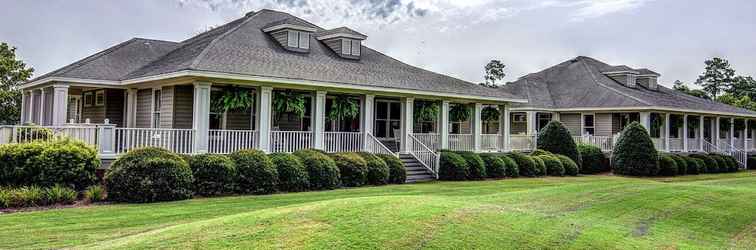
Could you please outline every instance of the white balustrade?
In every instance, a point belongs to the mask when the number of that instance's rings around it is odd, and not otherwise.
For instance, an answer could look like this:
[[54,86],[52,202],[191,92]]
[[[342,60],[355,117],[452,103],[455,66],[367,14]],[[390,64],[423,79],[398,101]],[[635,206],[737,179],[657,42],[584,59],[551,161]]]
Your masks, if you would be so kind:
[[602,152],[609,152],[613,150],[616,139],[620,136],[616,135],[611,137],[607,136],[601,136],[585,135],[583,136],[573,136],[574,141],[577,143],[592,145],[600,148]]
[[414,136],[421,142],[428,147],[433,150],[438,150],[440,147],[440,135],[435,133],[414,133],[413,136]]
[[745,150],[748,151],[752,151],[754,148],[753,140],[751,139],[746,139],[746,146]]
[[438,176],[438,171],[439,155],[437,154],[431,149],[425,145],[419,140],[411,134],[409,135],[410,143],[410,154],[420,161],[421,164],[427,169],[435,176]]
[[324,132],[324,141],[325,151],[330,153],[337,152],[356,152],[363,151],[363,133],[359,132]]
[[246,149],[257,149],[259,146],[259,135],[258,131],[252,130],[209,130],[208,145],[208,153],[227,154]]
[[481,150],[484,151],[499,151],[501,147],[501,135],[497,134],[482,134],[480,138],[481,138]]
[[659,151],[664,151],[665,149],[665,147],[664,138],[651,138],[652,141],[654,145],[656,150]]
[[313,133],[310,131],[270,131],[270,143],[272,152],[292,152],[313,147]]
[[687,151],[690,152],[696,152],[700,151],[700,142],[698,138],[688,138],[688,145]]
[[669,151],[674,152],[678,152],[683,151],[683,139],[681,138],[669,138]]
[[376,138],[371,134],[369,132],[367,136],[367,140],[365,143],[365,151],[369,153],[378,154],[383,154],[397,156],[398,158],[398,154],[391,151]]
[[97,145],[97,136],[98,130],[96,126],[92,125],[66,125],[62,126],[0,126],[0,144],[13,143],[19,143],[35,141],[45,141],[65,138],[69,138],[81,141],[89,145]]
[[511,135],[510,140],[511,143],[510,147],[512,151],[531,151],[535,149],[536,145],[536,136],[534,135]]
[[473,139],[473,135],[471,134],[449,134],[449,149],[455,151],[472,151],[474,150]]
[[194,129],[174,129],[152,128],[115,128],[115,141],[116,145],[115,150],[116,154],[121,154],[133,149],[147,147],[157,147],[166,149],[179,154],[190,154],[194,153]]

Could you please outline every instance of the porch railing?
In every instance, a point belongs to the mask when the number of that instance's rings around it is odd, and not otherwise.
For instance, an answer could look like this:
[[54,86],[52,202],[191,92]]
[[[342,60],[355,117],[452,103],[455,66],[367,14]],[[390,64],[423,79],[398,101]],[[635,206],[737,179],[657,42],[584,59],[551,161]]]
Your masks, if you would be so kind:
[[474,150],[473,139],[473,135],[471,134],[449,134],[449,149],[455,151],[472,151]]
[[501,140],[502,136],[499,134],[482,134],[480,138],[481,138],[481,150],[484,151],[499,151],[503,145]]
[[751,139],[746,139],[745,145],[746,145],[745,151],[750,151],[754,149],[753,140]]
[[209,130],[208,145],[208,153],[227,154],[246,149],[255,149],[259,148],[259,133],[255,130]]
[[440,140],[440,135],[435,133],[414,133],[413,136],[414,136],[421,142],[429,148],[435,151],[436,150],[437,150],[441,147],[439,146]]
[[313,148],[313,133],[310,131],[270,131],[270,142],[271,152],[286,152],[290,153],[296,151],[304,149]]
[[535,149],[536,145],[536,136],[534,135],[511,135],[510,140],[510,146],[512,151],[531,151]]
[[115,128],[115,153],[119,154],[127,152],[130,150],[143,147],[157,147],[166,149],[179,154],[190,154],[194,153],[194,129],[172,129],[150,128]]
[[97,134],[98,128],[94,125],[74,125],[52,126],[15,126],[10,125],[6,126],[0,126],[0,144],[13,143],[20,143],[41,140],[50,140],[58,138],[70,138],[82,141],[87,144],[92,145],[97,145],[98,141]]
[[665,149],[664,138],[651,138],[652,141],[656,149],[656,150],[660,151],[664,151]]
[[700,151],[700,142],[698,138],[688,138],[688,142],[687,149],[688,152],[696,152]]
[[398,154],[391,151],[376,138],[370,133],[367,133],[367,139],[365,142],[365,151],[369,153],[378,154],[383,154],[397,156],[398,158]]
[[411,134],[409,135],[410,147],[410,154],[414,157],[419,160],[422,165],[432,173],[436,178],[438,175],[438,170],[439,154],[437,154],[431,149],[425,145],[413,135]]
[[602,152],[608,152],[613,150],[614,144],[617,136],[601,136],[586,135],[582,136],[573,136],[574,141],[577,143],[592,145],[600,148]]
[[748,156],[746,151],[737,148],[726,142],[719,141],[719,145],[720,153],[726,154],[731,156],[735,158],[741,168],[745,168],[747,161]]
[[669,138],[669,151],[674,152],[678,152],[683,151],[683,139],[681,138]]
[[335,152],[358,152],[363,150],[363,133],[359,132],[324,132],[324,143],[325,151],[330,153]]

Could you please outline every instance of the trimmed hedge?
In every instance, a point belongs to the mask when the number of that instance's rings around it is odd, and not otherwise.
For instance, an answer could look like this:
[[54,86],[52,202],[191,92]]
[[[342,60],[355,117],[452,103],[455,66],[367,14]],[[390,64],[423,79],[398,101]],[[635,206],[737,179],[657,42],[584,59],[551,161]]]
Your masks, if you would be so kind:
[[565,169],[561,161],[554,155],[542,155],[536,157],[540,159],[544,162],[546,169],[546,174],[550,176],[564,176],[565,174]]
[[291,192],[306,191],[309,187],[309,176],[307,170],[299,158],[291,154],[285,153],[274,153],[269,155],[269,157],[276,169],[278,174],[278,188],[280,191]]
[[270,159],[263,151],[257,150],[242,150],[230,154],[229,157],[235,162],[239,178],[238,179],[238,189],[240,193],[263,194],[269,194],[277,191],[278,181],[278,172]]
[[689,156],[681,156],[686,162],[687,166],[686,170],[686,174],[693,175],[697,175],[705,171],[703,166],[702,165],[702,161],[699,159],[694,158]]
[[459,181],[466,180],[468,175],[468,170],[469,168],[467,162],[463,157],[458,154],[454,152],[448,151],[441,151],[440,156],[439,178],[443,180],[455,181]]
[[356,153],[350,152],[333,153],[331,156],[339,169],[340,176],[342,185],[348,187],[357,187],[365,185],[367,181],[368,170],[367,163],[363,158]]
[[228,157],[224,155],[212,154],[200,154],[190,158],[189,165],[192,170],[193,178],[194,176],[193,189],[194,193],[199,195],[206,196],[220,195],[233,193],[236,189],[235,184],[238,176],[234,162]]
[[539,157],[540,156],[534,156],[536,157],[531,156],[532,159],[534,160],[535,164],[534,166],[535,176],[544,176],[548,173],[547,172],[546,166],[544,160]]
[[563,166],[565,171],[565,175],[573,176],[577,176],[579,174],[580,170],[580,169],[574,161],[568,157],[563,155],[555,155],[560,161],[561,162]]
[[725,155],[721,156],[728,162],[728,172],[737,172],[739,169],[739,165],[736,158],[730,155]]
[[677,175],[678,167],[676,162],[672,157],[671,155],[667,154],[661,154],[659,157],[659,170],[658,175],[663,176],[673,176]]
[[480,154],[480,158],[482,159],[485,164],[487,177],[490,178],[504,178],[506,175],[506,163],[498,155],[492,154]]
[[537,142],[537,148],[545,150],[554,154],[559,154],[564,155],[572,159],[579,166],[583,165],[580,153],[578,150],[575,142],[568,130],[564,127],[562,123],[558,121],[550,121],[541,131],[538,135]]
[[512,178],[516,178],[519,177],[519,169],[517,164],[513,159],[508,156],[504,155],[501,155],[500,158],[505,165],[505,173],[506,177]]
[[536,149],[529,155],[534,156],[549,155],[553,155],[552,153],[542,149]]
[[599,147],[593,145],[585,144],[578,144],[577,147],[581,155],[582,163],[580,167],[580,174],[593,174],[607,172],[611,170],[608,158],[606,156]]
[[533,157],[517,152],[514,152],[507,155],[510,158],[515,162],[518,168],[520,176],[533,177],[537,176],[536,163]]
[[678,168],[677,173],[679,175],[686,175],[688,166],[687,162],[682,155],[670,154],[670,156],[676,163]]
[[729,163],[721,156],[723,155],[715,154],[709,154],[709,157],[713,159],[717,162],[717,167],[714,171],[713,173],[723,173],[728,172],[729,166],[728,167]]
[[403,164],[399,158],[395,156],[386,154],[376,154],[376,156],[380,158],[388,165],[389,169],[389,177],[388,182],[392,184],[404,184],[406,181],[406,170]]
[[359,155],[367,162],[368,172],[367,179],[367,183],[371,185],[386,185],[389,181],[390,171],[389,167],[385,161],[373,154],[365,152],[360,152]]
[[704,172],[698,172],[701,173],[715,173],[717,172],[719,168],[718,166],[718,162],[713,158],[708,155],[704,154],[693,154],[689,156],[699,159],[700,159],[704,162],[703,166]]
[[653,144],[646,129],[639,122],[632,122],[622,132],[615,146],[614,151],[612,156],[613,170],[615,174],[635,176],[654,176],[659,172],[658,153]]
[[756,157],[752,156],[749,156],[747,160],[747,169],[752,170],[756,170]]
[[300,158],[307,170],[309,178],[310,188],[314,190],[335,189],[341,185],[339,169],[333,159],[321,151],[310,149],[295,151],[294,155]]
[[38,141],[26,143],[0,145],[0,186],[15,186],[36,185],[44,187],[51,187],[58,184],[80,190],[96,183],[97,179],[95,172],[100,165],[100,161],[97,154],[97,150],[79,141],[67,139],[44,142]]
[[456,153],[461,156],[466,162],[468,167],[467,172],[467,179],[472,180],[482,180],[487,176],[485,164],[481,158],[477,154],[473,152],[462,151]]
[[191,169],[183,158],[165,149],[149,147],[132,150],[115,160],[105,175],[105,183],[109,199],[114,201],[143,203],[148,202],[181,200],[191,198],[193,178]]

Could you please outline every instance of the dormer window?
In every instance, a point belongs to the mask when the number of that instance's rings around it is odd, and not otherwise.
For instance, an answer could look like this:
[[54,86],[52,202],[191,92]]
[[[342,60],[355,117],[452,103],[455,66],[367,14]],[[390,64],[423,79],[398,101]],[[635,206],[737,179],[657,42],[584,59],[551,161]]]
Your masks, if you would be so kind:
[[310,46],[311,34],[317,30],[306,22],[296,19],[289,18],[271,24],[261,30],[271,35],[273,39],[280,43],[283,48],[290,51],[306,53],[309,52]]
[[360,57],[361,43],[359,40],[349,39],[341,39],[342,47],[342,51],[341,49],[342,54],[347,55],[355,56]]
[[317,40],[321,41],[342,58],[355,59],[359,59],[361,54],[361,41],[367,38],[365,35],[345,27],[342,27],[334,29],[317,32],[316,36]]
[[287,45],[288,47],[297,48],[305,50],[308,50],[310,46],[310,32],[293,30],[288,30],[287,33],[288,37],[287,38]]

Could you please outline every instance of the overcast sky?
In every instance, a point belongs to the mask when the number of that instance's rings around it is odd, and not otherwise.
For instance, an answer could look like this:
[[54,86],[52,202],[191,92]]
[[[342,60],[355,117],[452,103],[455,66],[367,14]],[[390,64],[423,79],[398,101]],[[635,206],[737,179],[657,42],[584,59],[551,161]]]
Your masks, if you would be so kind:
[[756,0],[507,0],[220,0],[206,0],[52,1],[0,0],[0,41],[7,42],[18,48],[17,54],[36,70],[35,76],[46,73],[133,37],[180,41],[209,28],[242,16],[246,12],[267,8],[286,11],[326,28],[347,26],[367,35],[366,45],[408,63],[474,82],[482,82],[483,66],[492,59],[499,59],[507,65],[505,82],[580,55],[593,57],[611,64],[625,64],[632,67],[647,67],[662,74],[661,82],[669,87],[677,78],[691,84],[703,70],[704,59],[716,56],[727,58],[739,74],[756,76]]

